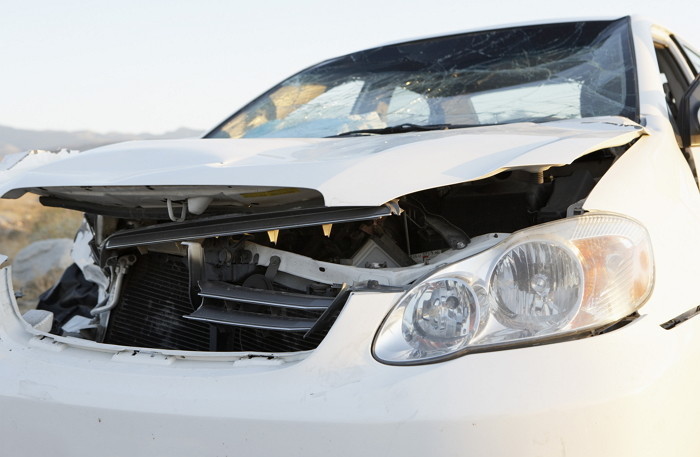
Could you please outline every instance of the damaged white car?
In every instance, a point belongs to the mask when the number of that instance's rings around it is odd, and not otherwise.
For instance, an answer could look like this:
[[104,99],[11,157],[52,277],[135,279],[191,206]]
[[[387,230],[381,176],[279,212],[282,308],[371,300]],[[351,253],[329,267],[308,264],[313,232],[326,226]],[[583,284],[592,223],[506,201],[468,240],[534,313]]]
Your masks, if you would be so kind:
[[8,199],[35,192],[44,204],[86,213],[72,253],[76,263],[24,318],[16,307],[8,266],[0,278],[0,438],[4,455],[361,456],[427,455],[522,456],[695,456],[700,448],[700,368],[700,295],[694,284],[700,279],[700,197],[696,177],[700,138],[700,54],[665,30],[639,18],[623,18],[507,27],[386,45],[329,60],[296,74],[247,105],[201,139],[130,142],[84,151],[34,152],[5,159],[0,174],[0,195]]

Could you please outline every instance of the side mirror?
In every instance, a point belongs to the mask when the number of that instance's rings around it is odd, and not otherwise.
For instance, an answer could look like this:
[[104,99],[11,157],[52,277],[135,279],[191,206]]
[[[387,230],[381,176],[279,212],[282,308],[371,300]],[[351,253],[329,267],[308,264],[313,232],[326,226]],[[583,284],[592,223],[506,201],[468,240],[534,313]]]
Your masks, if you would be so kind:
[[700,75],[698,75],[685,93],[681,100],[679,112],[679,128],[684,149],[690,147],[700,146]]

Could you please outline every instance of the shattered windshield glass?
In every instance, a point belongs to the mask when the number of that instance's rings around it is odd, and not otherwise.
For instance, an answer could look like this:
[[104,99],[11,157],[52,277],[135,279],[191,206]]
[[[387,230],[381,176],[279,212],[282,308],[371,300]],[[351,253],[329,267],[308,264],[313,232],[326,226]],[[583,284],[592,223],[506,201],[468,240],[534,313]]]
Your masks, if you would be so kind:
[[324,137],[353,134],[388,133],[435,128],[452,128],[520,122],[536,122],[607,115],[619,115],[638,120],[636,81],[632,60],[628,18],[615,21],[580,22],[521,27],[448,36],[380,47],[351,54],[324,62],[294,75],[249,104],[206,136],[217,138],[301,137]]

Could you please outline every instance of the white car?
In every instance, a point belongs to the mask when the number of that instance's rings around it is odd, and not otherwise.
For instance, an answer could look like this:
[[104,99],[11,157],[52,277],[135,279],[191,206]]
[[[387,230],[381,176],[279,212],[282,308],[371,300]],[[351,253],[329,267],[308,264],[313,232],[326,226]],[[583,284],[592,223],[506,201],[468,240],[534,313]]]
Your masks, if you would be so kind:
[[696,456],[700,451],[700,291],[699,194],[695,164],[700,160],[700,54],[668,31],[641,19],[629,18],[520,25],[391,44],[331,59],[294,75],[250,103],[201,139],[130,142],[84,151],[35,152],[8,157],[0,168],[0,196],[13,199],[27,192],[40,195],[43,204],[85,212],[85,222],[74,242],[74,264],[42,299],[38,310],[19,315],[7,266],[0,276],[0,448],[6,456],[552,456]]

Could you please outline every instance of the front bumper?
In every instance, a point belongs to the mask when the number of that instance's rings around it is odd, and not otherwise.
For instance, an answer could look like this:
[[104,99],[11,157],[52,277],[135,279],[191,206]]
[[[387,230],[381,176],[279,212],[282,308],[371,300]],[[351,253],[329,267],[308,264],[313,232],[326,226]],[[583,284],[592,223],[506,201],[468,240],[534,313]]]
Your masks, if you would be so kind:
[[324,342],[310,354],[273,358],[261,357],[216,359],[210,353],[197,360],[171,354],[92,344],[32,334],[16,313],[6,269],[0,277],[0,441],[5,455],[91,456],[96,455],[167,456],[326,456],[462,455],[479,456],[577,456],[608,455],[623,456],[696,455],[698,446],[697,426],[700,422],[700,400],[694,390],[700,381],[700,372],[695,366],[700,357],[700,319],[694,319],[667,331],[646,315],[621,329],[594,338],[521,349],[469,355],[451,361],[423,366],[402,367],[382,365],[371,357],[370,349],[375,330],[396,299],[396,294],[374,293],[353,296]]

